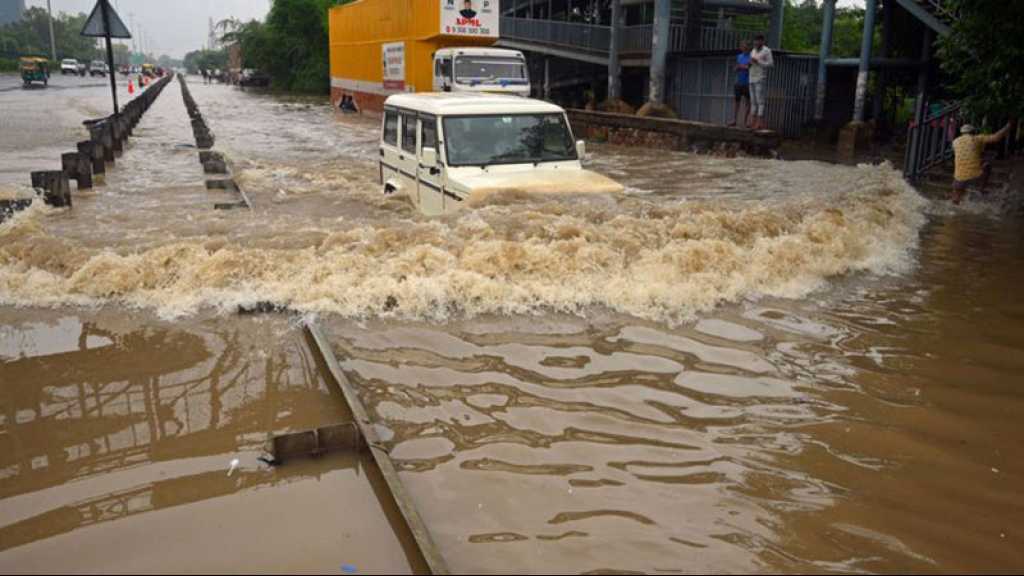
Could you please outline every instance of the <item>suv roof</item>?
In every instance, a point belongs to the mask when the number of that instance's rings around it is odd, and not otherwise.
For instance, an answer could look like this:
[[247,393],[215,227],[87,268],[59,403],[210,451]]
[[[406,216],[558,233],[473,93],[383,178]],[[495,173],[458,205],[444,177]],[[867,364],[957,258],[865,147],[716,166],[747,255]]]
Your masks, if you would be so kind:
[[400,94],[389,96],[385,102],[385,107],[397,107],[439,115],[481,115],[537,113],[564,113],[561,107],[544,101],[516,96],[494,94],[433,92],[435,93]]

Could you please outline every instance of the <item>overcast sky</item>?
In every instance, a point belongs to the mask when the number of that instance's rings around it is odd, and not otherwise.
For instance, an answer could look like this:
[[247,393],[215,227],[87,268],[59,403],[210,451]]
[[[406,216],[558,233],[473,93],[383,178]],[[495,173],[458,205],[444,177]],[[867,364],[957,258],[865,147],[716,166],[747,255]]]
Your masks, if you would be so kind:
[[[132,31],[136,37],[140,25],[149,52],[158,55],[165,53],[180,59],[187,52],[204,46],[208,35],[208,18],[213,18],[215,23],[227,17],[233,17],[243,20],[265,17],[271,0],[109,0],[129,27],[129,15],[133,14],[137,29]],[[89,13],[97,0],[50,0],[54,12]],[[46,0],[27,0],[26,5],[46,7]]]

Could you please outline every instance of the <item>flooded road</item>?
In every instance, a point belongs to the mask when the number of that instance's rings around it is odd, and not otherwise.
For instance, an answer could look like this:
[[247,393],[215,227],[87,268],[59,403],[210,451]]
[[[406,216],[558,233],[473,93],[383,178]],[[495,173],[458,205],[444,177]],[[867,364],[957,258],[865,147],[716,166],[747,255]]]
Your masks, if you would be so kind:
[[[35,207],[0,226],[0,405],[2,412],[0,566],[7,570],[335,570],[348,563],[373,572],[411,569],[359,463],[326,460],[271,471],[256,460],[268,433],[326,425],[344,417],[291,315],[239,319],[237,308],[268,301],[324,323],[347,373],[387,435],[387,445],[449,565],[457,572],[724,571],[933,572],[1010,570],[1024,563],[1020,413],[1024,310],[1015,290],[1024,280],[1021,220],[998,197],[955,212],[946,202],[922,199],[892,168],[704,157],[593,146],[590,167],[626,183],[625,196],[528,199],[502,196],[475,210],[440,218],[422,218],[400,199],[381,197],[376,180],[376,122],[341,115],[316,100],[270,97],[192,81],[189,86],[255,208],[251,213],[213,211],[219,195],[205,190],[178,89],[170,86],[152,108],[104,186],[78,195],[72,212]],[[241,562],[202,552],[220,529],[239,539],[278,538]],[[0,188],[22,194],[19,179],[34,151],[0,155]],[[117,547],[139,529],[161,529],[176,546],[149,553]],[[71,110],[103,106],[103,90],[83,87],[74,95],[45,93]],[[96,548],[96,554],[62,566],[50,551],[67,543]],[[287,525],[263,532],[245,517],[256,509]],[[212,532],[180,538],[194,515]],[[0,104],[25,105],[22,92],[0,92]],[[18,140],[5,131],[0,146],[18,148]],[[234,457],[243,467],[229,478],[226,463]]]

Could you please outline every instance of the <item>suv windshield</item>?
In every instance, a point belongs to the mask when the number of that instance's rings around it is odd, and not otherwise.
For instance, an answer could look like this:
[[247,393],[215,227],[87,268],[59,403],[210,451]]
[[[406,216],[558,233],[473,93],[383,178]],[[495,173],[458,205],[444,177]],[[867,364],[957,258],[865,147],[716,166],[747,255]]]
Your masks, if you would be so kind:
[[573,160],[577,159],[575,146],[563,114],[552,113],[548,114],[529,114],[461,117],[449,117],[444,119],[444,135],[447,158],[449,166],[483,166],[495,164],[528,163]]
[[498,83],[515,84],[524,84],[528,82],[525,62],[519,58],[472,56],[461,56],[455,59],[455,78],[457,83],[464,84],[494,84]]

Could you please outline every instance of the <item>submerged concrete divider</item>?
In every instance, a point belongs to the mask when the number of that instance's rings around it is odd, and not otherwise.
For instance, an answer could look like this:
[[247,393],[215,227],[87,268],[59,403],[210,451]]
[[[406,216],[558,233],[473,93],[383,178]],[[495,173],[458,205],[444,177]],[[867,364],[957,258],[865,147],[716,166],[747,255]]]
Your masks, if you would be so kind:
[[[377,430],[373,425],[368,412],[355,388],[345,375],[325,334],[314,320],[306,320],[304,324],[313,348],[319,355],[325,364],[331,379],[339,388],[353,416],[353,421],[358,429],[361,440],[352,439],[351,445],[368,449],[385,481],[389,494],[396,505],[407,530],[414,540],[422,558],[432,574],[450,574],[449,568],[432,537],[429,529],[419,513],[414,501],[402,482],[397,469],[387,449],[383,446]],[[316,445],[307,445],[316,449]]]
[[[97,119],[85,120],[83,124],[89,132],[89,140],[77,142],[76,151],[61,154],[61,170],[32,171],[30,175],[33,189],[48,204],[59,207],[72,207],[70,180],[75,180],[78,189],[88,189],[94,185],[94,176],[105,176],[107,162],[113,165],[124,150],[129,137],[144,115],[174,76],[168,75],[158,80],[136,98],[123,106],[119,114]],[[31,199],[17,199],[4,202],[0,207],[0,221],[31,204]]]
[[199,161],[203,168],[205,174],[223,176],[218,178],[211,178],[206,181],[206,187],[210,190],[224,190],[237,192],[241,199],[236,202],[215,203],[214,208],[218,210],[227,210],[239,208],[253,208],[251,201],[231,175],[228,160],[223,153],[212,150],[215,143],[215,138],[190,91],[186,79],[179,75],[178,80],[181,86],[182,97],[189,116],[197,148],[199,149]]

